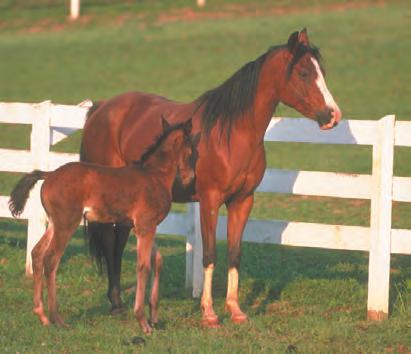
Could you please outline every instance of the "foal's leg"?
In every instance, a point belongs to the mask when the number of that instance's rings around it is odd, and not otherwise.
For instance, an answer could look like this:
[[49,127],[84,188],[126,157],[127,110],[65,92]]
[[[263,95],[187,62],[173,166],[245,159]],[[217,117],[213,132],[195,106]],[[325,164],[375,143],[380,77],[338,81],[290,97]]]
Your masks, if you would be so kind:
[[49,325],[49,320],[46,315],[44,311],[43,298],[43,289],[42,278],[44,263],[44,255],[49,245],[50,241],[53,236],[53,226],[50,222],[45,233],[40,240],[33,249],[31,254],[32,256],[33,278],[34,282],[34,295],[33,299],[34,305],[33,312],[38,315],[39,318],[43,325]]
[[204,274],[203,291],[201,300],[202,318],[202,324],[207,327],[217,327],[219,324],[218,318],[213,309],[212,284],[213,273],[216,262],[216,229],[218,217],[218,210],[220,205],[216,195],[207,195],[206,198],[201,199],[200,204],[200,209],[201,227],[203,247],[203,258]]
[[152,249],[151,258],[151,263],[153,271],[153,278],[151,291],[150,304],[150,319],[151,325],[155,327],[158,322],[158,310],[159,288],[160,275],[162,268],[162,257],[155,244]]
[[155,233],[155,228],[150,232],[146,232],[139,235],[136,231],[137,239],[137,286],[134,310],[137,319],[144,333],[149,334],[152,332],[152,328],[149,324],[145,316],[144,311],[144,307],[145,291],[146,287],[147,279],[150,273],[151,264],[150,264],[153,241]]
[[[58,308],[56,294],[56,275],[61,258],[64,252],[65,247],[79,224],[79,222],[71,224],[72,225],[63,227],[54,222],[54,234],[46,251],[44,261],[44,270],[47,281],[48,293],[48,304],[50,321],[59,327],[68,327],[59,313]],[[81,213],[80,215],[79,220],[81,217]]]
[[253,194],[243,199],[239,200],[235,200],[227,204],[228,218],[228,223],[227,227],[228,235],[227,239],[228,261],[229,265],[226,304],[227,311],[230,311],[232,321],[236,323],[240,323],[247,320],[247,315],[241,311],[238,300],[238,288],[239,272],[241,252],[241,242],[244,229],[253,204]]

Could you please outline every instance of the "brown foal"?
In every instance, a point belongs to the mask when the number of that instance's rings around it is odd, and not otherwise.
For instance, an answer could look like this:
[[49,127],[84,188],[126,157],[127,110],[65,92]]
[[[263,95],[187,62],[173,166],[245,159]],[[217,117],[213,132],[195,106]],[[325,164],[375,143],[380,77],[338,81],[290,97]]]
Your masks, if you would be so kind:
[[[172,127],[162,118],[163,133],[138,161],[128,166],[115,168],[80,162],[69,163],[51,172],[45,172],[36,170],[24,176],[12,191],[9,206],[13,216],[18,216],[23,211],[30,191],[38,180],[44,180],[41,190],[41,200],[48,217],[48,226],[45,233],[32,251],[34,286],[34,311],[45,326],[51,322],[59,326],[67,326],[58,311],[56,292],[56,275],[60,260],[68,242],[77,228],[83,216],[88,220],[106,223],[127,223],[133,226],[137,238],[137,286],[134,310],[137,320],[145,333],[150,333],[157,320],[159,268],[155,270],[155,277],[153,282],[150,303],[151,315],[151,326],[144,315],[144,301],[146,285],[151,266],[151,257],[158,268],[161,261],[158,253],[154,252],[152,257],[153,241],[157,226],[166,216],[170,210],[172,199],[172,186],[177,177],[185,186],[194,179],[191,134],[192,124],[191,120]],[[45,313],[43,305],[42,277],[43,269],[47,281],[49,318]]]

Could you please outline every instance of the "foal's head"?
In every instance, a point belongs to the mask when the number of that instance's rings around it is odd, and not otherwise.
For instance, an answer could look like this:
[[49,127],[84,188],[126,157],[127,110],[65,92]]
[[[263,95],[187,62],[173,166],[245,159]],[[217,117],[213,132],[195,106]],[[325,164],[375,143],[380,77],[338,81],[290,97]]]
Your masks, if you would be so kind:
[[304,28],[301,32],[295,32],[291,34],[285,47],[285,52],[284,56],[286,68],[282,87],[280,91],[281,95],[281,101],[297,110],[305,116],[310,118],[316,120],[322,129],[329,129],[337,125],[341,118],[341,112],[328,89],[324,79],[324,72],[321,66],[321,57],[317,48],[310,46],[307,32]]
[[[177,166],[177,176],[180,180],[183,185],[187,185],[193,180],[195,175],[192,156],[193,154],[193,145],[191,137],[192,125],[192,120],[191,118],[180,126],[182,127],[174,130],[170,133],[170,137],[173,142],[173,149],[175,154]],[[166,120],[162,117],[163,127],[164,128],[165,123],[168,124]]]

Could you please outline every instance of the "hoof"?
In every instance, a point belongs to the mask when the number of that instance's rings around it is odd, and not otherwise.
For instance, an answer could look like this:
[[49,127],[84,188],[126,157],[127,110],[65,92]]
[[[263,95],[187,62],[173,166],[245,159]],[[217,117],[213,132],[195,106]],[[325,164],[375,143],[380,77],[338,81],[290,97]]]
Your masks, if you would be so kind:
[[201,321],[201,325],[206,328],[219,328],[220,326],[219,321],[217,316],[210,316],[208,317],[203,317]]
[[63,321],[59,322],[55,322],[54,325],[59,328],[66,329],[70,328],[70,325],[67,324]]
[[150,335],[153,331],[153,329],[150,325],[147,320],[143,319],[145,320],[139,320],[139,323],[142,330],[146,335]]
[[56,316],[58,317],[51,318],[51,321],[56,327],[61,328],[69,328],[70,326],[64,322],[64,321],[60,316]]
[[238,306],[239,305],[233,306],[231,306],[226,303],[225,306],[225,311],[231,314],[231,321],[234,323],[239,324],[244,323],[248,321],[248,316],[243,312],[241,310]]
[[42,324],[42,325],[47,326],[51,325],[50,324],[50,322],[48,318],[46,317],[42,318],[40,320]]
[[44,310],[42,306],[40,306],[33,309],[33,313],[34,313],[38,316],[40,321],[41,321],[42,325],[47,326],[51,325],[50,324],[50,322],[47,316],[45,315]]
[[231,320],[233,323],[240,324],[248,322],[248,316],[246,314],[242,313],[238,314],[236,314],[231,316]]
[[127,309],[125,307],[121,306],[117,307],[112,307],[112,309],[110,311],[110,315],[115,316],[121,315],[127,312]]

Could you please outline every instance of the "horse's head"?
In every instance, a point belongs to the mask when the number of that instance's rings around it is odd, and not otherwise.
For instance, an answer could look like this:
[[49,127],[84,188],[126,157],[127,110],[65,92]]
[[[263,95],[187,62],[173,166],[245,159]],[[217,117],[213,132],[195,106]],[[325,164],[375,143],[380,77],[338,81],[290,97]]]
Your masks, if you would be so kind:
[[[192,125],[192,120],[191,118],[176,129],[170,133],[170,138],[173,142],[173,146],[172,148],[174,151],[177,167],[177,177],[183,185],[187,185],[193,180],[195,175],[192,156],[193,154],[193,145],[191,137]],[[166,120],[162,118],[163,130],[169,129],[169,126]]]
[[301,32],[295,32],[290,35],[287,45],[284,48],[284,63],[285,67],[283,80],[281,80],[283,87],[279,91],[281,94],[280,99],[282,102],[295,109],[307,117],[317,121],[321,129],[330,129],[337,125],[341,118],[341,112],[328,89],[325,82],[324,73],[321,67],[320,59],[321,59],[318,49],[310,46],[307,32],[304,28]]

